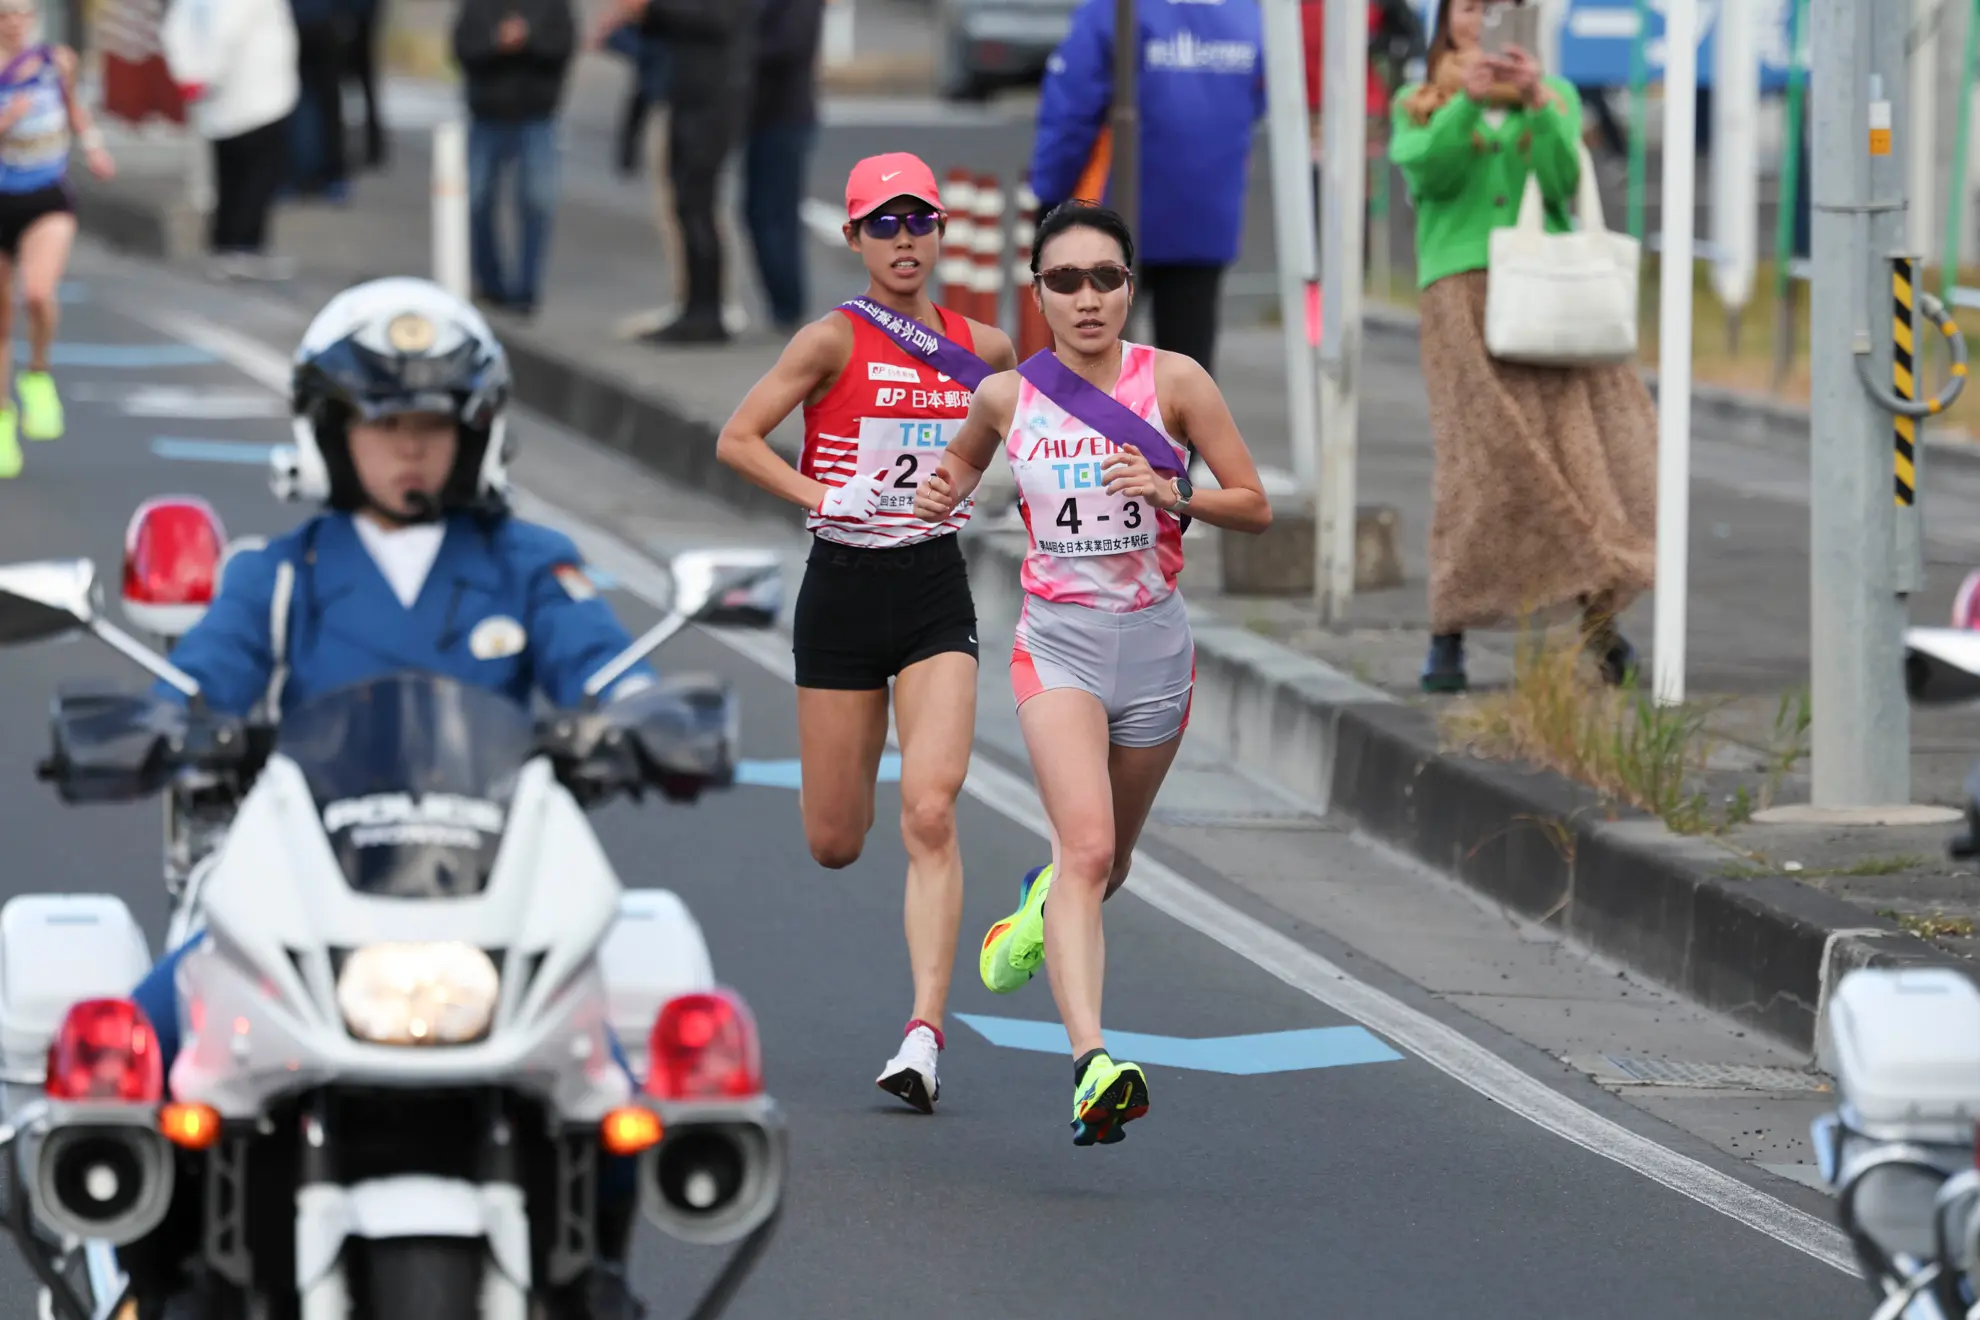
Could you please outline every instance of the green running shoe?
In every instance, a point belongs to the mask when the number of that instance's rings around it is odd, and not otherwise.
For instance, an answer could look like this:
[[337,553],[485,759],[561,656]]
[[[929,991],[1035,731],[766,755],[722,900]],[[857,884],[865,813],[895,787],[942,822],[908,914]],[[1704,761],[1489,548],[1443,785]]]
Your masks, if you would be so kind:
[[1145,1115],[1149,1108],[1149,1091],[1146,1077],[1139,1065],[1131,1062],[1116,1062],[1103,1051],[1093,1057],[1075,1091],[1072,1126],[1074,1145],[1113,1144],[1125,1138],[1124,1125]]
[[1032,977],[1043,958],[1044,938],[1042,911],[1051,883],[1053,867],[1049,864],[1030,871],[1021,882],[1020,906],[1012,915],[994,924],[986,935],[980,952],[980,974],[984,985],[994,993],[1007,994],[1022,988]]
[[60,438],[64,432],[64,412],[54,381],[47,372],[26,371],[18,375],[16,387],[20,402],[21,433],[30,441],[48,441]]
[[11,406],[0,408],[0,479],[10,479],[18,476],[23,468],[23,455],[18,440],[16,411]]

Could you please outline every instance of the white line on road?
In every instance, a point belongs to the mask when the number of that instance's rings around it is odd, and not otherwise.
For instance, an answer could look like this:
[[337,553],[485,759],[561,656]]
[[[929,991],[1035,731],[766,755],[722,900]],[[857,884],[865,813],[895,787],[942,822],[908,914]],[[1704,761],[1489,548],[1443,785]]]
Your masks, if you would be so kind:
[[[1585,1107],[1524,1072],[1452,1027],[1349,975],[1342,967],[1213,896],[1155,858],[1137,852],[1127,891],[1311,997],[1370,1028],[1486,1098],[1573,1144],[1607,1158],[1844,1273],[1858,1274],[1848,1241],[1838,1228],[1697,1160],[1669,1149]],[[614,534],[526,492],[519,492],[518,512],[569,534],[589,560],[617,577],[636,597],[664,609],[672,584],[665,567]],[[289,359],[265,344],[199,318],[162,312],[152,319],[159,328],[230,363],[252,379],[285,394],[289,383]],[[1046,840],[1050,833],[1033,785],[981,757],[973,759],[965,786],[973,798]],[[734,629],[708,629],[711,636],[788,683],[793,680],[793,660],[786,637]]]

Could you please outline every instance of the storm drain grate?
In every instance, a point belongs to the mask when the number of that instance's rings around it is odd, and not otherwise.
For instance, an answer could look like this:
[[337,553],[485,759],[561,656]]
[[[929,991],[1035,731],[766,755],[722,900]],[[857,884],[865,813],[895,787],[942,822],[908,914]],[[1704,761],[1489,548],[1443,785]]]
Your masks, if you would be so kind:
[[1830,1091],[1829,1081],[1821,1075],[1795,1068],[1773,1066],[1695,1063],[1656,1058],[1604,1055],[1603,1060],[1629,1080],[1639,1084],[1706,1089],[1741,1089],[1819,1093]]

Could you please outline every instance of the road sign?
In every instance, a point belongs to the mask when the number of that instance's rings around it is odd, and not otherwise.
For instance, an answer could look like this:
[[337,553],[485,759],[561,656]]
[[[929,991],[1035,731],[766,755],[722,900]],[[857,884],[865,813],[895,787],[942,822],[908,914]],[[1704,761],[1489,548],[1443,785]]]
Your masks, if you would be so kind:
[[[1637,0],[1569,0],[1559,36],[1559,75],[1579,86],[1620,86],[1629,84],[1632,46],[1637,30]],[[1759,52],[1762,90],[1779,90],[1787,86],[1793,0],[1751,0],[1756,10],[1754,40]],[[1700,86],[1711,86],[1714,67],[1716,20],[1724,0],[1698,0],[1699,38],[1698,68]],[[1665,62],[1664,17],[1669,0],[1648,0],[1646,58],[1652,81],[1661,79]],[[1808,46],[1805,38],[1800,53],[1800,67],[1808,67]]]
[[[1107,1031],[1108,1049],[1116,1056],[1147,1065],[1235,1075],[1254,1075],[1398,1061],[1405,1057],[1360,1025],[1205,1038],[1189,1038]],[[980,1015],[955,1015],[995,1046],[1064,1056],[1069,1048],[1065,1029],[1059,1024]]]

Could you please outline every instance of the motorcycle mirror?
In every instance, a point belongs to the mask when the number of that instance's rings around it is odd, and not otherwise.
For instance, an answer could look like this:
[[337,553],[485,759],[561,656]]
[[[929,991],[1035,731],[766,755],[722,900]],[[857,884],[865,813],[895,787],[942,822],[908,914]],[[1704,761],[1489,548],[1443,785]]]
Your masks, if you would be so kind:
[[1961,704],[1980,700],[1980,632],[1951,628],[1907,628],[1906,633],[1905,679],[1910,700],[1921,705]]
[[772,550],[755,548],[686,551],[674,556],[669,566],[675,589],[674,610],[693,623],[759,628],[774,627],[782,609],[781,558]]
[[0,567],[0,645],[22,644],[47,639],[85,628],[95,619],[98,588],[94,564],[86,559],[24,563]]
[[668,615],[587,679],[584,690],[587,707],[636,664],[689,623],[764,628],[774,627],[782,612],[782,561],[775,551],[758,548],[685,551],[672,557],[669,566],[675,592]]

